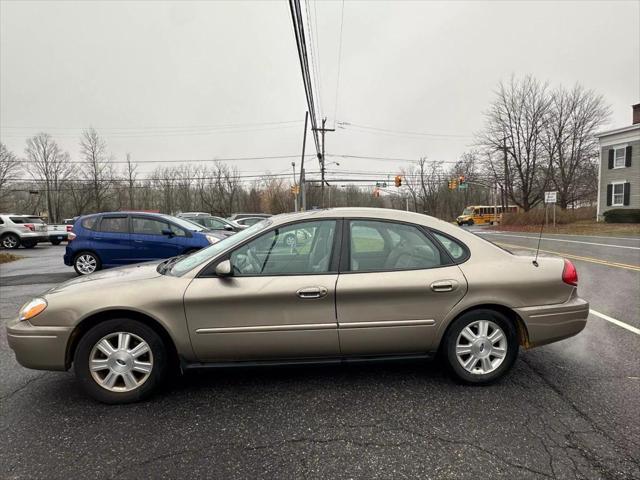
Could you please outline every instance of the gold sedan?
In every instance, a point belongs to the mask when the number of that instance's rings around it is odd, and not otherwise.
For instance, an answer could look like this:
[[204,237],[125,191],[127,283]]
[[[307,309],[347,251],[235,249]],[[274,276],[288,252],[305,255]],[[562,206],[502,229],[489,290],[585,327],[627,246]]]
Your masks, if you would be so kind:
[[515,255],[473,234],[431,217],[397,210],[344,208],[274,216],[194,254],[96,273],[61,284],[27,303],[7,327],[8,341],[20,364],[33,369],[66,370],[72,367],[88,394],[105,403],[122,403],[140,400],[155,391],[171,367],[188,369],[217,364],[261,364],[338,361],[407,357],[429,357],[440,352],[457,378],[466,383],[485,384],[500,378],[514,365],[520,345],[527,348],[557,341],[579,333],[585,326],[589,305],[577,295],[577,273],[570,261],[546,256],[534,263],[532,257]]

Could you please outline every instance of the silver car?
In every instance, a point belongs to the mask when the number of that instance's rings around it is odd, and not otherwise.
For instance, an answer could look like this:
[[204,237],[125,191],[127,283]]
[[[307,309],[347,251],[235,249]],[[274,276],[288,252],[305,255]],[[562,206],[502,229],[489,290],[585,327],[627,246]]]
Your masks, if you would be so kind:
[[22,246],[25,248],[33,248],[40,242],[49,242],[49,235],[47,231],[47,225],[38,217],[26,215],[10,214],[0,214],[0,244],[3,248],[10,249],[16,249]]
[[570,262],[561,258],[517,256],[455,226],[424,215],[387,209],[331,209],[271,217],[190,256],[114,269],[67,282],[28,302],[7,326],[8,340],[20,364],[34,369],[66,370],[72,367],[88,394],[105,403],[134,402],[154,392],[172,365],[185,370],[211,365],[316,362],[433,356],[441,352],[456,378],[470,384],[487,384],[503,376],[515,362],[520,347],[529,348],[572,337],[584,328],[590,305],[577,295],[577,272]]

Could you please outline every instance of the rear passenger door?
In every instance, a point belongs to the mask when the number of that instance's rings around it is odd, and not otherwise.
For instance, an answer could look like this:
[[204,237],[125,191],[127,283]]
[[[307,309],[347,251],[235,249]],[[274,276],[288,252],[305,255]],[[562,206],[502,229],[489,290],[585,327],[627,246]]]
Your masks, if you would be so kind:
[[131,262],[131,245],[129,229],[129,219],[127,215],[103,215],[96,231],[91,231],[90,237],[94,247],[101,260],[104,265],[123,265]]
[[[131,235],[133,248],[131,254],[132,262],[141,262],[159,259],[169,258],[180,254],[183,248],[182,245],[185,233],[182,229],[172,227],[169,223],[155,218],[135,215],[131,217]],[[168,235],[162,232],[172,231],[172,235]]]
[[346,231],[343,240],[343,259],[336,289],[336,303],[341,353],[347,355],[371,355],[424,353],[432,350],[438,326],[453,307],[465,295],[467,288],[466,280],[458,266],[454,264],[442,245],[418,226],[400,223],[365,219],[345,222]]

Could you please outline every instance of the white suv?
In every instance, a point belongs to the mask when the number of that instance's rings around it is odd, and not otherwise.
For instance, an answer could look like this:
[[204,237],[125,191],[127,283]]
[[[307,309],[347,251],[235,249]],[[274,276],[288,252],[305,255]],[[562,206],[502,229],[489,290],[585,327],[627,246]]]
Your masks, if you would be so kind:
[[21,245],[26,248],[32,248],[36,246],[38,242],[49,242],[46,224],[39,219],[32,216],[13,214],[0,214],[0,245],[5,248],[10,249],[16,249]]

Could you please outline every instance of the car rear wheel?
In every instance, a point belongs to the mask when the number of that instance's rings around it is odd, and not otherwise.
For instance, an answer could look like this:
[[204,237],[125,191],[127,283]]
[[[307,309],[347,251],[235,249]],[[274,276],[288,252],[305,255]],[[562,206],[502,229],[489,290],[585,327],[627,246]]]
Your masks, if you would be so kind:
[[444,341],[444,346],[448,364],[456,377],[466,383],[475,384],[488,384],[503,376],[513,365],[517,357],[519,347],[516,329],[512,322],[499,312],[487,309],[472,311],[464,314],[453,322],[446,334]]
[[76,375],[86,392],[101,403],[118,404],[135,402],[148,397],[159,387],[165,377],[167,362],[166,348],[160,336],[150,327],[138,321],[129,319],[114,319],[100,323],[88,331],[80,340],[74,356],[74,368]]
[[472,226],[474,225],[474,221],[472,220],[468,220],[467,223],[468,226]]
[[5,235],[4,235],[0,241],[0,242],[4,248],[9,249],[17,249],[20,245],[20,240],[18,236],[14,234],[10,233]]
[[51,240],[51,244],[55,246],[59,245],[61,244],[61,240]]
[[101,262],[98,256],[91,252],[81,252],[77,254],[74,260],[74,268],[78,275],[87,275],[101,269]]

